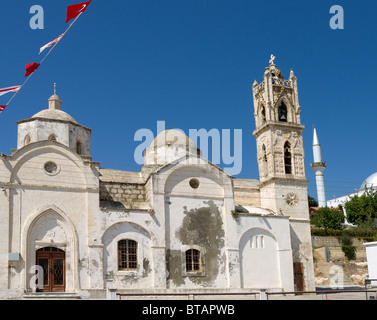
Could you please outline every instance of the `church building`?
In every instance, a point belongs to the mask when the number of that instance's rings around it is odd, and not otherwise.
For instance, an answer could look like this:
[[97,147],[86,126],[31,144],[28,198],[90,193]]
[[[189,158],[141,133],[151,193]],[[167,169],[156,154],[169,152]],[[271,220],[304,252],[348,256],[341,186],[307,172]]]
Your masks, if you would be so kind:
[[91,129],[82,125],[61,109],[62,102],[55,92],[48,101],[49,107],[28,119],[18,122],[17,148],[8,155],[2,154],[0,164],[0,233],[4,239],[0,242],[0,298],[26,299],[49,296],[53,297],[106,298],[109,286],[118,293],[221,293],[254,292],[260,290],[289,292],[315,289],[306,178],[305,173],[301,113],[298,97],[297,80],[292,70],[286,81],[272,58],[261,83],[255,81],[252,88],[256,129],[253,133],[256,140],[259,180],[235,179],[203,157],[194,142],[179,130],[168,130],[160,133],[145,151],[145,164],[139,173],[102,168],[91,156]]

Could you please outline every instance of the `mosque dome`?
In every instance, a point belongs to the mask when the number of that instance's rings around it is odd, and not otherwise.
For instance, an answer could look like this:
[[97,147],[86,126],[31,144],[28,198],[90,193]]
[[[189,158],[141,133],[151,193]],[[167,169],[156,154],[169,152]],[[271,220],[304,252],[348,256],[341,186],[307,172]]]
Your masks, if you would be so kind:
[[374,187],[372,188],[377,188],[377,172],[367,178],[362,184],[360,190],[365,190],[363,189]]

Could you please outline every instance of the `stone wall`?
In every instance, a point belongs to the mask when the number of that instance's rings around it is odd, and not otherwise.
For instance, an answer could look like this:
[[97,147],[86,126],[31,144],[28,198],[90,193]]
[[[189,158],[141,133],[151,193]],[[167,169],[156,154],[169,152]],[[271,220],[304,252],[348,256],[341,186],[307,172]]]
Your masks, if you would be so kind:
[[101,207],[112,207],[117,206],[122,207],[128,209],[149,209],[146,190],[144,185],[136,184],[119,183],[107,182],[100,182],[100,197]]
[[[337,247],[342,246],[341,242],[341,238],[329,236],[312,236],[312,243],[313,247]],[[358,247],[362,247],[364,242],[362,239],[356,238],[352,238],[353,244],[353,245]]]
[[355,285],[362,286],[364,285],[364,280],[367,276],[368,272],[366,258],[366,251],[362,239],[352,238],[353,242],[353,245],[357,247],[355,252],[356,256],[355,260],[348,260],[341,248],[341,239],[337,237],[329,237],[313,236],[312,238],[315,276],[316,285],[323,286],[330,286],[332,277],[334,277],[334,270],[341,270],[343,286],[351,286]]

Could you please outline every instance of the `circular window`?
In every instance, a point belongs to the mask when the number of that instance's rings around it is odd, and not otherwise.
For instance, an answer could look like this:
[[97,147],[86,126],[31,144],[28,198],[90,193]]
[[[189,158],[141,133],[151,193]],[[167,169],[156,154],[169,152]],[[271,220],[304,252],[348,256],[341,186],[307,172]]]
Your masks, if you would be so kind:
[[199,180],[195,178],[194,178],[192,179],[191,179],[189,183],[192,188],[194,189],[198,189],[200,184]]
[[52,174],[56,173],[58,169],[57,165],[53,162],[49,161],[50,162],[45,163],[44,168],[46,172]]

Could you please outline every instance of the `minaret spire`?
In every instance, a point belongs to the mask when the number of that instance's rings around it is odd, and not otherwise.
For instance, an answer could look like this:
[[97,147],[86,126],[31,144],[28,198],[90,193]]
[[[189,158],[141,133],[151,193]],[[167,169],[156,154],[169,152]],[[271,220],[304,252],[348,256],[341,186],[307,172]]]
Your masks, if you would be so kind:
[[316,129],[314,127],[313,138],[313,153],[314,163],[311,164],[312,169],[315,171],[316,177],[317,192],[318,198],[319,207],[325,207],[327,206],[326,201],[324,181],[324,176],[323,174],[326,168],[326,162],[322,161],[321,147],[319,141]]

